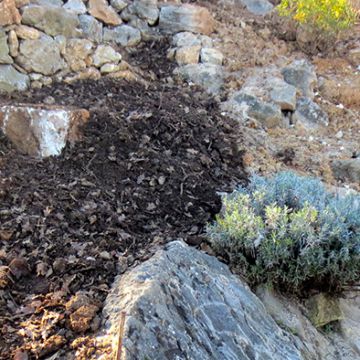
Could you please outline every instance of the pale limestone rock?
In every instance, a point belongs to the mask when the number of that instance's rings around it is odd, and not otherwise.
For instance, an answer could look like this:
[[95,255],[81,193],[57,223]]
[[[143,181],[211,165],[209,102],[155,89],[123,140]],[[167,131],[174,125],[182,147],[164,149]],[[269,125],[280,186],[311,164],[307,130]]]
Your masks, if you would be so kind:
[[93,55],[93,60],[94,66],[99,67],[107,63],[113,63],[117,64],[121,59],[121,54],[117,52],[110,46],[103,45],[99,45]]
[[222,65],[223,63],[224,57],[222,53],[218,50],[211,48],[202,48],[201,51],[201,62],[206,63],[208,63],[218,65]]
[[41,35],[41,33],[36,29],[29,26],[23,25],[18,25],[15,29],[16,35],[17,33],[18,38],[26,40],[34,40],[38,39]]
[[19,72],[11,65],[0,65],[0,92],[5,92],[22,91],[26,90],[29,86],[30,80],[28,76]]
[[3,132],[14,144],[20,152],[33,156],[45,157],[60,155],[67,142],[75,142],[81,138],[80,128],[89,120],[89,111],[82,109],[71,109],[62,107],[38,105],[4,105],[0,107],[0,128]]
[[197,45],[194,46],[182,47],[176,49],[175,59],[179,65],[193,64],[197,64],[199,61],[200,52],[201,46]]
[[62,35],[68,38],[78,37],[81,36],[81,32],[79,28],[80,23],[77,15],[71,11],[64,9],[65,8],[46,5],[30,5],[23,8],[22,21],[23,24],[31,26],[43,31],[50,36]]
[[89,14],[108,25],[117,26],[115,25],[119,25],[123,22],[122,21],[120,17],[112,7],[108,4],[106,0],[89,0]]

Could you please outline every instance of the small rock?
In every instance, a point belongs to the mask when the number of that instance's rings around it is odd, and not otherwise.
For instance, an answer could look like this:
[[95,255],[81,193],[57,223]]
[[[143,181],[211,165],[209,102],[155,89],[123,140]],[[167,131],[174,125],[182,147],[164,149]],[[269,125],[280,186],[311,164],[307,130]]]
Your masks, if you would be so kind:
[[89,14],[108,25],[117,26],[115,25],[119,25],[123,22],[122,21],[120,17],[112,7],[108,4],[106,0],[89,0]]
[[30,85],[31,88],[34,89],[40,89],[44,86],[43,85],[41,81],[32,81]]
[[10,50],[8,44],[8,39],[7,35],[4,30],[0,28],[0,64],[12,64],[13,62],[13,60],[10,55]]
[[204,63],[208,63],[218,65],[222,65],[223,63],[223,54],[219,51],[215,49],[211,48],[202,48],[201,51],[201,62]]
[[176,34],[175,34],[172,39],[172,44],[177,47],[186,47],[193,46],[202,45],[202,43],[200,37],[190,32],[181,32]]
[[15,31],[17,35],[20,39],[29,40],[35,40],[39,38],[41,34],[38,30],[29,26],[23,25],[18,25],[15,29]]
[[193,64],[197,64],[199,61],[200,52],[201,46],[197,45],[193,46],[183,47],[181,47],[176,50],[175,58],[178,64],[180,65]]
[[183,31],[186,31],[208,35],[214,31],[215,26],[215,22],[211,14],[206,8],[194,5],[186,4],[182,5],[165,5],[160,9],[159,26],[160,30],[165,33],[172,34]]
[[48,6],[58,7],[62,7],[64,3],[63,2],[62,0],[31,0],[31,3],[34,4]]
[[317,77],[313,66],[307,60],[301,59],[303,60],[296,60],[288,66],[283,69],[282,73],[286,82],[298,88],[303,96],[312,99],[314,98],[314,88],[317,84]]
[[18,38],[15,31],[13,30],[12,29],[9,33],[8,39],[10,54],[13,58],[14,57],[18,56],[19,50],[19,43]]
[[296,110],[291,118],[294,123],[299,123],[309,129],[314,129],[320,126],[328,126],[329,122],[327,114],[321,109],[319,105],[318,105],[308,98],[299,98],[296,105]]
[[87,11],[87,9],[82,0],[68,0],[66,4],[62,7],[73,12],[79,15],[81,14],[85,14]]
[[[55,104],[55,101],[54,97],[50,96],[47,96],[43,101],[44,103],[48,105],[52,105]],[[54,265],[55,267],[55,264],[58,259],[56,261],[55,259]]]
[[116,10],[120,12],[121,11],[127,7],[128,6],[127,2],[126,2],[123,0],[111,0],[111,2],[110,2],[112,7]]
[[84,37],[88,39],[97,43],[101,43],[103,38],[103,27],[102,23],[97,20],[93,17],[89,15],[81,15],[79,16],[80,26]]
[[28,88],[30,84],[30,80],[28,76],[19,72],[11,65],[0,65],[0,92],[4,92],[23,91]]
[[110,253],[106,251],[103,251],[99,253],[99,257],[102,259],[107,260],[111,260],[112,258],[111,254]]
[[107,74],[119,71],[121,70],[121,68],[118,64],[114,64],[108,63],[101,66],[100,71],[103,74]]
[[112,29],[104,28],[104,41],[112,41],[124,47],[130,46],[135,46],[140,43],[141,39],[141,34],[139,30],[128,25],[122,25]]
[[135,13],[138,17],[147,21],[149,25],[154,25],[157,21],[159,17],[158,1],[156,0],[135,0],[133,3],[133,8]]
[[65,59],[69,65],[72,71],[76,72],[84,69],[92,64],[91,56],[90,56],[92,52],[93,44],[90,40],[84,39],[71,39],[67,41],[66,48],[64,56]]
[[21,16],[16,6],[16,4],[14,0],[2,0],[2,2],[0,2],[0,27],[15,24],[19,24],[21,20]]
[[121,54],[120,54],[114,50],[111,46],[103,45],[99,45],[93,55],[93,62],[96,67],[100,67],[104,64],[109,63],[117,63],[122,59]]
[[67,77],[64,80],[65,83],[71,83],[82,80],[89,79],[94,80],[98,80],[101,78],[101,74],[99,70],[94,67],[92,67],[85,69],[85,70],[75,74],[75,75]]

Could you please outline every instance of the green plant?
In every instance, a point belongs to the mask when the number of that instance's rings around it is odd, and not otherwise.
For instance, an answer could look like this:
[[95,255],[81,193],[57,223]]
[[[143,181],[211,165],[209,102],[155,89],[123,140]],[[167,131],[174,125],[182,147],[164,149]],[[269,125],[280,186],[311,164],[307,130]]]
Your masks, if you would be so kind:
[[351,195],[340,198],[326,191],[321,182],[315,179],[301,177],[291,173],[281,173],[272,178],[253,176],[247,188],[241,187],[232,193],[223,197],[223,209],[214,222],[207,227],[207,233],[214,250],[219,254],[228,258],[234,270],[244,275],[251,284],[270,283],[276,287],[296,293],[301,293],[310,288],[316,288],[327,291],[339,291],[344,286],[360,280],[360,195]]
[[286,16],[291,17],[299,23],[310,27],[310,28],[319,30],[328,34],[337,34],[341,31],[347,29],[353,25],[356,19],[356,12],[348,0],[282,0],[277,8],[281,16]]

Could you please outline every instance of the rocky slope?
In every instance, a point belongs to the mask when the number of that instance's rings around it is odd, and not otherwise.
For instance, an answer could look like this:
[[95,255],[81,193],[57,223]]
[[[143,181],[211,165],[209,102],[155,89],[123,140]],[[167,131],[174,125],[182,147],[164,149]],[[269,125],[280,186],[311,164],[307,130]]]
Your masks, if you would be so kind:
[[[215,258],[173,240],[178,238],[212,254],[204,234],[204,227],[220,209],[219,192],[230,191],[240,182],[245,183],[249,172],[268,174],[285,169],[318,176],[332,188],[342,186],[360,190],[360,110],[359,35],[358,28],[337,44],[333,53],[310,56],[299,49],[302,34],[287,31],[268,0],[233,0],[161,3],[154,0],[120,1],[82,0],[1,0],[0,6],[0,128],[3,134],[0,139],[0,288],[1,358],[34,358],[65,359],[114,358],[120,338],[125,359],[360,359],[359,330],[359,297],[356,292],[346,292],[340,300],[315,296],[309,301],[286,298],[265,288],[251,290]],[[124,333],[118,327],[124,319]]]

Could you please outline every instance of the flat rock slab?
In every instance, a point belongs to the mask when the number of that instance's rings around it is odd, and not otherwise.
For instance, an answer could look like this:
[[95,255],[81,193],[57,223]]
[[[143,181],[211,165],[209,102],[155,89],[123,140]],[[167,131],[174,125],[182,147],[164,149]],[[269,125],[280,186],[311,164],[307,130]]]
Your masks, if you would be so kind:
[[81,126],[88,121],[90,115],[88,111],[84,109],[71,109],[63,107],[36,105],[27,105],[0,105],[0,128],[6,136],[10,139],[20,152],[33,156],[46,157],[59,155],[68,141],[72,143],[80,139],[81,135]]
[[77,37],[81,36],[81,32],[79,29],[80,23],[77,14],[61,7],[42,5],[30,5],[23,8],[22,22],[23,24],[33,26],[51,36],[62,35],[68,38]]
[[160,11],[159,28],[165,33],[172,34],[177,33],[182,31],[186,31],[208,35],[214,31],[215,26],[215,22],[209,11],[205,8],[199,6],[186,4],[181,6],[175,5],[170,5],[162,7]]
[[169,244],[152,258],[117,279],[112,291],[107,299],[104,311],[105,316],[109,316],[107,323],[107,334],[115,339],[121,310],[126,312],[124,340],[123,345],[123,358],[128,360],[147,359],[157,360],[168,359],[220,359],[224,360],[231,359],[302,359],[300,353],[292,342],[292,337],[284,332],[267,313],[262,303],[241,280],[232,274],[227,267],[216,259],[186,245],[182,242],[176,241]]

